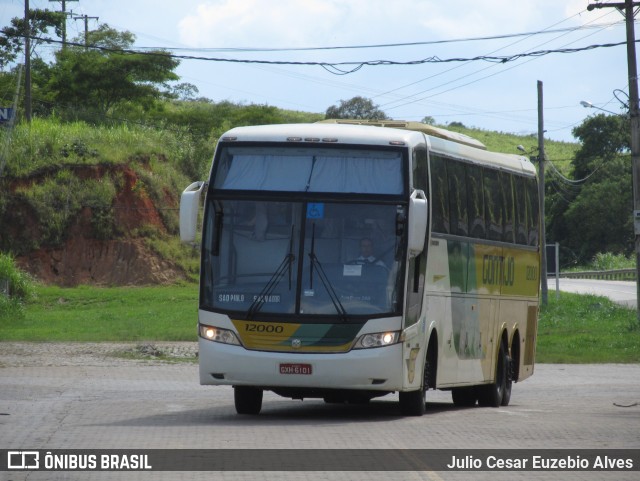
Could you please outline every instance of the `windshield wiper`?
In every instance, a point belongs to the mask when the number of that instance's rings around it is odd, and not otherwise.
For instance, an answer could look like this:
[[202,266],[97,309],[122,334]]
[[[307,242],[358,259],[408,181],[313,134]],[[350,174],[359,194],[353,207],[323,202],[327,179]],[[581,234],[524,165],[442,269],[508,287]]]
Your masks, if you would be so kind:
[[255,314],[259,311],[265,302],[265,300],[269,298],[276,287],[284,276],[286,270],[288,270],[289,290],[292,290],[292,266],[295,260],[295,257],[293,253],[293,241],[294,227],[292,224],[289,246],[289,251],[285,256],[281,263],[256,298],[252,303],[247,313],[247,319],[252,319]]
[[315,222],[312,226],[311,250],[308,255],[309,255],[311,261],[310,272],[310,289],[313,289],[313,268],[315,267],[318,273],[318,275],[332,302],[338,314],[343,322],[346,322],[347,317],[347,313],[332,285],[315,253]]

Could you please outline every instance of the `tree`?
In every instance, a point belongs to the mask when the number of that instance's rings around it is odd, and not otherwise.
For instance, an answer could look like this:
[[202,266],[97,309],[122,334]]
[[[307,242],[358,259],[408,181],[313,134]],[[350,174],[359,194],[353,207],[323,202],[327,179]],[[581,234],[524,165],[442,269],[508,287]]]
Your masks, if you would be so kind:
[[563,216],[566,232],[565,244],[575,252],[582,261],[591,261],[598,252],[609,252],[628,255],[632,252],[634,244],[634,235],[632,217],[633,203],[630,161],[627,157],[609,160],[602,168],[602,177],[596,181],[586,183],[574,200],[570,203]]
[[605,160],[612,159],[621,153],[630,151],[629,120],[621,115],[612,115],[598,114],[589,117],[580,125],[574,128],[572,132],[575,137],[580,140],[582,145],[572,162],[574,169],[574,178],[579,179],[584,178],[592,172],[595,166]]
[[129,32],[120,32],[103,23],[97,30],[89,32],[87,37],[89,48],[74,46],[56,52],[56,63],[52,70],[49,86],[53,93],[57,103],[76,109],[76,113],[87,110],[103,116],[120,104],[131,102],[149,108],[157,99],[161,98],[168,87],[166,82],[180,79],[173,71],[180,63],[166,52],[161,50],[142,53],[128,52],[135,40],[135,36]]
[[[20,53],[24,50],[24,44],[27,33],[26,25],[24,18],[14,17],[11,21],[9,26],[3,27],[0,31],[3,34],[0,37],[0,70],[4,70],[9,65],[15,61]],[[55,33],[59,38],[62,34],[62,27],[66,17],[60,12],[55,12],[45,9],[29,9],[30,36],[31,40],[31,50],[30,54],[34,54],[36,47],[44,42],[36,39],[48,33],[49,29],[53,28]]]
[[550,176],[547,185],[547,204],[548,230],[551,238],[572,250],[577,256],[579,262],[588,262],[599,252],[630,254],[633,249],[634,239],[632,217],[633,204],[632,197],[632,175],[629,151],[628,119],[623,116],[599,114],[588,118],[572,132],[582,143],[572,162],[574,168],[572,185]]
[[339,105],[332,106],[327,109],[325,117],[327,119],[354,119],[377,120],[386,120],[390,118],[375,104],[369,99],[357,96],[349,100],[341,100]]
[[196,100],[196,96],[199,92],[199,89],[194,85],[190,83],[184,82],[173,86],[168,94],[169,97],[172,98],[185,101],[192,100]]

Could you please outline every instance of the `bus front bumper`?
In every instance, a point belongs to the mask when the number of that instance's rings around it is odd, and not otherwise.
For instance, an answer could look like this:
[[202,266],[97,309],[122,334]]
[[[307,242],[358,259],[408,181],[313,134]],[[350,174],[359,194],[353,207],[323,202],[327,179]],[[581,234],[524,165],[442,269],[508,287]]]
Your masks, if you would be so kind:
[[344,353],[317,354],[305,353],[284,353],[248,350],[241,346],[224,344],[199,338],[199,367],[200,385],[217,385],[252,386],[268,389],[281,387],[389,391],[402,391],[403,379],[403,351],[400,343],[384,347],[352,350]]

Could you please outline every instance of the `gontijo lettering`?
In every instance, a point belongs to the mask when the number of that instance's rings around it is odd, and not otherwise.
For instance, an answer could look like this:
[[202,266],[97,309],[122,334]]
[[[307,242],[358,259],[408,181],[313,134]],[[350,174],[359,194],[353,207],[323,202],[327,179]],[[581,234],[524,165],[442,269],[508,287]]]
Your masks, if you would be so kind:
[[482,279],[484,284],[495,285],[513,286],[515,278],[515,257],[508,257],[492,255],[484,255],[482,263]]

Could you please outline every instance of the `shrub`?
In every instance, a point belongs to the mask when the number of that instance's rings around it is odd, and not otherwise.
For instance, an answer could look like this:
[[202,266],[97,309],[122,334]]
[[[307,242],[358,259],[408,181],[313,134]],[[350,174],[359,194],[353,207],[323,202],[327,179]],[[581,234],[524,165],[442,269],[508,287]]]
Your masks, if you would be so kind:
[[35,296],[35,290],[33,282],[29,276],[18,268],[15,264],[14,258],[10,254],[0,253],[0,319],[5,318],[11,318],[21,313],[23,303],[31,299]]
[[602,253],[597,253],[594,258],[591,264],[593,270],[609,270],[631,268],[635,266],[634,260],[623,255],[624,254]]

